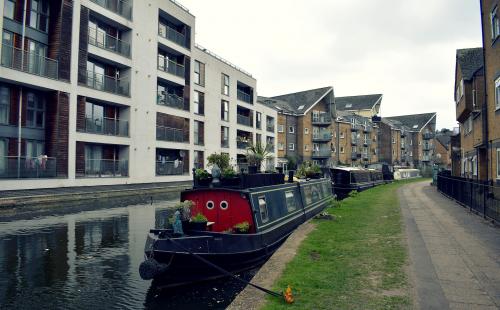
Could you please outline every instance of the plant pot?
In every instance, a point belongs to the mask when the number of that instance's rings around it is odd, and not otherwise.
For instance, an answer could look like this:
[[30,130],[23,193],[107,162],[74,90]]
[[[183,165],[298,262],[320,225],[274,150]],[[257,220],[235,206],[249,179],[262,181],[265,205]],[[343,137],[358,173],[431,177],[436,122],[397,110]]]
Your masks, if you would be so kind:
[[192,220],[189,224],[191,230],[200,231],[206,231],[207,225],[207,221],[203,222],[192,222]]
[[277,167],[275,168],[278,173],[281,174],[283,173],[283,167]]
[[184,232],[189,231],[190,229],[190,221],[188,220],[181,220],[182,228]]
[[239,186],[240,184],[240,178],[238,177],[233,177],[229,178],[221,178],[221,184],[224,186]]
[[251,174],[256,174],[258,171],[258,167],[256,166],[248,166],[248,173]]
[[198,179],[197,180],[197,185],[200,186],[208,186],[210,185],[212,181],[212,177],[208,177],[210,178]]

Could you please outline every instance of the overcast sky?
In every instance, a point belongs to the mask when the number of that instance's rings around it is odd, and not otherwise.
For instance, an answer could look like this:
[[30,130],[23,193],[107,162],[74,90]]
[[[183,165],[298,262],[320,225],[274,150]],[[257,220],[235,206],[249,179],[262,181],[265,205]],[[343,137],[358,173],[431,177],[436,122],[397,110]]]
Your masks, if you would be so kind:
[[481,47],[481,32],[479,0],[251,0],[180,0],[196,17],[196,42],[211,50],[251,73],[257,80],[258,95],[270,96],[333,85],[336,96],[342,96],[383,93],[382,116],[430,112],[438,112],[438,128],[456,126],[453,93],[456,48]]

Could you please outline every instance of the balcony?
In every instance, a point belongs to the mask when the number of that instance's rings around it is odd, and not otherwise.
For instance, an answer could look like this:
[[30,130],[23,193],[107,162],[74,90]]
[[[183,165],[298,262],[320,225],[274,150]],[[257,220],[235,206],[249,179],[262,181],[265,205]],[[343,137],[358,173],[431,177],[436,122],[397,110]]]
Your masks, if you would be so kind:
[[89,44],[105,50],[107,50],[129,58],[130,58],[130,44],[107,34],[101,33],[99,32],[95,33],[89,26],[88,42]]
[[56,158],[49,157],[45,158],[39,157],[35,158],[11,156],[0,157],[0,179],[31,178],[53,178],[57,177]]
[[329,126],[331,123],[331,117],[326,114],[327,113],[319,114],[314,114],[313,112],[312,117],[312,125]]
[[322,149],[318,150],[313,150],[312,155],[313,158],[327,158],[331,157],[331,150],[327,149]]
[[186,36],[169,26],[165,24],[160,23],[158,31],[159,36],[160,36],[167,39],[168,40],[181,46],[187,48]]
[[363,131],[366,133],[371,133],[373,129],[371,126],[363,126]]
[[184,173],[184,165],[182,161],[157,161],[156,164],[156,175],[158,176],[179,175],[183,175]]
[[357,152],[352,152],[351,155],[351,160],[359,160],[357,159],[361,158],[361,154]]
[[364,146],[368,146],[372,144],[372,141],[369,139],[364,139],[363,142]]
[[467,82],[464,86],[464,90],[465,94],[461,97],[456,106],[456,118],[458,122],[463,122],[468,118],[470,114],[474,109],[472,100],[472,92],[471,88]]
[[182,143],[187,143],[189,142],[189,138],[185,136],[184,132],[185,131],[181,129],[162,126],[156,126],[156,138],[157,140]]
[[121,79],[114,77],[104,75],[88,70],[87,73],[87,80],[86,85],[91,88],[102,91],[116,94],[126,96],[130,96],[130,82],[126,79],[123,78]]
[[267,124],[266,127],[267,131],[270,132],[274,132],[275,128],[274,124]]
[[313,142],[327,142],[331,141],[332,137],[332,134],[329,132],[322,132],[318,133],[313,133],[313,134],[312,138]]
[[402,138],[407,136],[407,132],[405,131],[401,131],[401,136]]
[[128,160],[119,160],[97,159],[85,159],[85,168],[84,177],[96,177],[100,178],[111,177],[128,177]]
[[27,51],[23,51],[10,45],[2,44],[1,65],[5,67],[24,72],[56,80],[58,79],[58,61]]
[[359,131],[361,126],[362,125],[356,124],[352,124],[351,122],[351,131]]
[[238,139],[237,144],[237,148],[240,149],[247,149],[251,144],[251,142],[249,141],[239,141]]
[[433,139],[435,135],[433,134],[435,133],[431,133],[427,132],[429,133],[424,133],[422,136],[424,140],[428,140]]
[[423,144],[422,148],[424,152],[425,151],[429,151],[434,149],[433,145],[427,144]]
[[167,59],[159,55],[158,58],[158,69],[161,71],[169,73],[182,78],[185,78],[185,67],[169,59]]
[[128,137],[129,135],[129,126],[128,121],[121,120],[108,118],[98,119],[86,118],[85,123],[85,132],[89,133],[115,136]]
[[367,154],[362,154],[361,156],[362,160],[367,161],[369,160],[369,155]]
[[351,145],[357,145],[359,141],[359,139],[358,138],[354,139],[351,138]]
[[422,161],[425,162],[429,162],[430,160],[430,156],[429,155],[425,155],[422,157]]
[[251,118],[248,116],[243,115],[239,114],[237,114],[237,122],[238,124],[248,126],[253,127],[253,123]]
[[129,20],[131,20],[132,12],[132,7],[129,1],[121,0],[90,0],[100,6],[109,10]]
[[174,108],[179,109],[185,110],[185,107],[184,98],[181,97],[174,94],[166,93],[163,91],[158,91],[157,94],[157,103],[158,105],[162,105]]
[[251,95],[240,90],[237,90],[237,98],[238,100],[252,104],[252,97]]

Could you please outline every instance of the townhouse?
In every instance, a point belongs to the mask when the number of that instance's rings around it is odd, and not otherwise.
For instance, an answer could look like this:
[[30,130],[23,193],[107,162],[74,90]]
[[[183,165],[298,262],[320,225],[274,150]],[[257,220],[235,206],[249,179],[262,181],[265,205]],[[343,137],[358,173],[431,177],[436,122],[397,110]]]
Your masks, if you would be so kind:
[[180,181],[189,179],[191,168],[204,167],[207,156],[214,152],[228,152],[235,162],[245,154],[243,144],[238,144],[238,136],[248,143],[265,139],[274,155],[276,111],[256,102],[256,80],[248,73],[213,53],[195,44],[195,17],[185,8],[172,0],[137,1],[57,0],[5,0],[0,8],[2,36],[0,71],[0,186],[4,189],[74,186]]
[[452,168],[451,161],[452,154],[451,153],[451,140],[452,132],[447,132],[445,133],[441,132],[436,134],[435,143],[435,164],[439,165],[441,168],[449,170]]
[[334,97],[334,92],[333,87],[325,87],[272,97],[259,97],[259,101],[278,112],[278,120],[277,127],[278,143],[277,148],[279,164],[287,163],[291,157],[293,161],[300,163],[304,161],[311,161],[326,167],[331,165],[332,161],[332,120],[335,114]]

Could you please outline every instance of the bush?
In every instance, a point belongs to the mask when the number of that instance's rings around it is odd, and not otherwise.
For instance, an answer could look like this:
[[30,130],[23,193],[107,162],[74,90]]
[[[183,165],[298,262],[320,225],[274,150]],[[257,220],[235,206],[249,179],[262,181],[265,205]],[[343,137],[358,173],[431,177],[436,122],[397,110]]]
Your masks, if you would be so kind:
[[218,153],[214,153],[210,155],[209,155],[207,159],[208,165],[213,166],[216,164],[221,169],[219,170],[223,171],[226,169],[230,168],[230,158],[229,154],[224,153],[216,154]]
[[227,169],[222,170],[222,172],[221,176],[224,178],[233,178],[237,176],[237,174],[232,167],[225,168]]
[[312,178],[321,173],[321,169],[319,166],[312,163],[308,161],[305,161],[299,168],[296,173],[297,178]]
[[200,180],[207,179],[211,177],[210,172],[209,174],[206,170],[199,168],[195,170],[195,177]]

